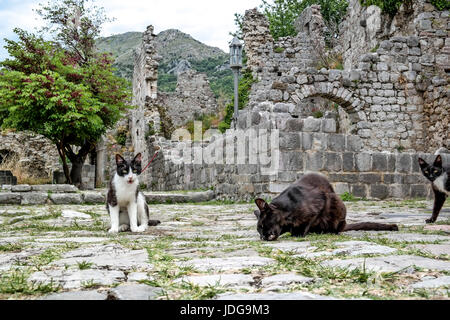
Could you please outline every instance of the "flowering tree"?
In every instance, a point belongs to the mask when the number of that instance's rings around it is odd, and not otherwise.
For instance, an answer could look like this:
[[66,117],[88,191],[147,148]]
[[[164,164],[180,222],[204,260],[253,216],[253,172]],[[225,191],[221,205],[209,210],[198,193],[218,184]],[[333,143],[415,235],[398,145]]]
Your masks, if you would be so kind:
[[[129,85],[126,81],[113,75],[112,59],[109,55],[95,53],[93,38],[98,35],[98,24],[102,19],[94,21],[87,16],[83,0],[56,1],[57,5],[44,7],[40,14],[59,30],[55,41],[46,41],[40,36],[34,35],[20,29],[13,29],[19,37],[18,41],[7,40],[6,48],[11,57],[0,63],[0,125],[5,128],[14,128],[18,130],[29,130],[43,135],[52,141],[56,146],[62,161],[65,175],[68,182],[79,186],[81,182],[81,171],[88,154],[93,151],[99,138],[120,119],[122,113],[130,106],[126,105],[130,99]],[[72,18],[62,19],[67,12],[75,12]],[[72,168],[69,173],[68,161],[72,162]],[[67,6],[67,10],[63,11],[62,7]]]

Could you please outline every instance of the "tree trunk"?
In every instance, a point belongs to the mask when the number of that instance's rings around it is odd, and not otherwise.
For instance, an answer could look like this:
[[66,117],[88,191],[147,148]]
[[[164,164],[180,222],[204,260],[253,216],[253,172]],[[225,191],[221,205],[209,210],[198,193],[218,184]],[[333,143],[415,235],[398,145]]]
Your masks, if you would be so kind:
[[[74,153],[71,146],[62,141],[57,145],[58,151],[63,163],[64,172],[67,180],[69,184],[73,184],[78,188],[82,188],[82,171],[84,163],[88,154],[94,149],[95,145],[89,142],[85,142],[77,154]],[[69,174],[69,169],[67,163],[67,158],[71,161],[72,167]]]
[[84,163],[84,159],[79,159],[79,157],[76,157],[75,161],[72,161],[72,166],[70,174],[70,178],[73,185],[74,185],[78,188],[81,189],[82,185],[82,171]]
[[67,164],[67,159],[62,142],[58,144],[57,143],[57,148],[58,152],[63,164],[63,170],[66,178],[66,182],[70,184],[72,184],[70,174],[69,168]]

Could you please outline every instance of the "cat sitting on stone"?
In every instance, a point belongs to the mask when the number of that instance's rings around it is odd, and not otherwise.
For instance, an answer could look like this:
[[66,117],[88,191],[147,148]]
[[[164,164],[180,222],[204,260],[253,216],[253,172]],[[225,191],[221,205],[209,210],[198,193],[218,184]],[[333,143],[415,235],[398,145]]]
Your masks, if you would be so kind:
[[117,171],[111,180],[107,196],[107,208],[111,221],[111,227],[108,232],[113,233],[123,232],[129,230],[136,233],[145,232],[149,226],[155,226],[161,223],[157,220],[149,220],[149,209],[144,196],[139,190],[139,184],[138,177],[141,173],[142,169],[141,167],[142,157],[140,153],[132,160],[127,162],[121,155],[116,154]]
[[267,241],[275,241],[281,235],[288,232],[295,236],[299,236],[303,237],[310,233],[332,233],[337,234],[343,231],[358,230],[374,230],[379,231],[383,230],[394,231],[398,231],[398,226],[394,224],[385,224],[365,222],[347,225],[346,222],[346,208],[342,200],[334,191],[327,178],[319,174],[308,174],[290,186],[277,197],[269,204],[262,199],[256,199],[255,202],[259,209],[254,212],[258,220],[257,227],[261,239]]
[[434,223],[437,219],[440,212],[444,204],[446,199],[450,194],[450,166],[443,167],[442,157],[439,154],[432,165],[429,165],[426,161],[421,158],[418,160],[423,174],[432,184],[432,189],[434,193],[434,204],[433,208],[432,217],[426,220],[426,223]]

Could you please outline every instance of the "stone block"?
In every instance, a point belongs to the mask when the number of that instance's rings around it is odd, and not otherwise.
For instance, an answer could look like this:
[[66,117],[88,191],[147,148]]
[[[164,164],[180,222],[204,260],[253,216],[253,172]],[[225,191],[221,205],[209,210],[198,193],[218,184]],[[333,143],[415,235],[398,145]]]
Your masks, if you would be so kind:
[[323,119],[322,122],[322,131],[326,133],[336,133],[337,129],[336,120],[334,119]]
[[403,183],[408,184],[429,184],[429,182],[421,173],[419,174],[407,174],[403,176]]
[[322,152],[308,152],[306,156],[306,163],[305,170],[308,171],[319,171],[324,169],[324,153]]
[[370,190],[370,197],[373,198],[382,200],[386,199],[389,195],[389,189],[386,185],[378,184],[376,185],[371,185]]
[[63,194],[50,194],[49,197],[51,201],[55,204],[82,204],[83,202],[81,194],[65,194],[61,193]]
[[334,184],[334,189],[336,194],[341,195],[345,193],[350,193],[350,187],[348,183],[341,183],[339,182]]
[[283,182],[288,182],[292,183],[297,180],[297,175],[295,172],[289,171],[286,171],[282,172],[278,172],[278,181]]
[[342,77],[342,71],[340,70],[330,70],[329,73],[329,81],[331,82],[335,81],[339,81]]
[[359,179],[359,174],[357,173],[329,173],[329,180],[332,182],[343,182],[352,184],[357,183],[358,183]]
[[48,193],[34,192],[27,192],[21,194],[22,199],[21,201],[21,205],[42,205],[47,203],[48,197]]
[[383,172],[387,171],[388,164],[387,163],[387,154],[379,153],[374,153],[372,156],[372,171],[379,172]]
[[323,150],[327,150],[328,146],[328,134],[320,133],[313,133],[312,136],[312,147],[311,145],[312,150],[322,151]]
[[394,154],[388,154],[387,157],[387,171],[390,172],[395,172],[396,166],[396,155]]
[[366,185],[358,184],[351,184],[351,194],[356,197],[361,198],[367,198],[367,187]]
[[290,184],[288,183],[270,183],[268,189],[269,192],[272,193],[280,193],[282,192],[290,186]]
[[410,187],[409,185],[401,184],[394,184],[389,186],[389,197],[395,198],[398,199],[402,199],[402,200],[409,197],[410,193]]
[[280,132],[280,142],[279,146],[281,150],[293,150],[300,149],[301,147],[301,133]]
[[410,154],[397,154],[396,157],[396,171],[402,173],[410,173],[412,168],[412,159]]
[[14,192],[28,192],[32,190],[30,189],[32,189],[30,185],[26,185],[26,184],[24,185],[18,185],[12,186],[11,191]]
[[355,154],[351,152],[344,152],[342,156],[343,156],[343,171],[346,172],[352,172],[356,170],[355,161]]
[[309,118],[304,119],[303,126],[303,130],[306,132],[319,132],[321,128],[321,119],[316,119],[312,117],[307,117]]
[[19,193],[3,192],[1,193],[0,194],[0,204],[21,204],[21,196]]
[[328,171],[338,172],[342,170],[342,157],[341,153],[326,152],[325,155],[326,162],[325,169]]
[[360,137],[355,135],[347,135],[346,138],[346,150],[352,152],[359,152],[361,151],[363,147],[363,143]]
[[274,109],[273,111],[277,113],[289,113],[290,107],[291,106],[290,104],[282,103],[277,103],[276,105],[275,103]]
[[386,184],[403,184],[404,182],[404,177],[402,174],[390,173],[386,173],[384,174],[383,175],[383,182]]
[[371,170],[371,154],[369,153],[360,153],[355,155],[355,162],[357,170],[361,172],[366,172]]
[[292,152],[282,152],[280,155],[279,169],[283,171],[298,171],[303,169],[303,154],[300,152],[290,151]]
[[303,132],[302,134],[301,132],[302,142],[302,149],[305,150],[310,150],[312,149],[313,137],[312,133],[307,133]]
[[290,132],[301,132],[303,128],[303,120],[301,119],[290,119],[286,121],[285,131]]
[[359,181],[362,183],[369,184],[373,184],[381,182],[381,174],[371,173],[361,173],[359,176]]
[[429,187],[428,185],[420,184],[413,184],[415,185],[411,185],[411,192],[410,196],[413,198],[425,198],[428,196],[429,192]]
[[237,167],[237,171],[239,175],[249,175],[256,174],[258,171],[258,165],[254,164],[238,164]]
[[106,202],[106,198],[105,195],[99,192],[85,192],[84,191],[83,196],[84,203],[94,203],[92,204],[104,203]]
[[345,135],[341,134],[331,134],[329,135],[328,136],[328,149],[332,151],[345,151],[346,146],[345,139]]

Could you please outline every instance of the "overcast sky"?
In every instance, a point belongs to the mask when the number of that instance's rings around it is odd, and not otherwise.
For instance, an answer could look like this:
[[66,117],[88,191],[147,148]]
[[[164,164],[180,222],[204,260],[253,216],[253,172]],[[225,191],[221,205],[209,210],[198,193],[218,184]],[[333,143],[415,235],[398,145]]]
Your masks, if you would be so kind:
[[[211,46],[218,47],[227,52],[230,39],[229,32],[235,31],[234,18],[234,13],[243,13],[248,9],[257,7],[261,4],[262,0],[129,0],[97,0],[95,5],[105,8],[107,16],[117,20],[104,25],[102,36],[107,36],[132,31],[144,31],[148,25],[153,25],[156,33],[169,29],[178,29],[189,34],[199,41]],[[42,26],[42,21],[33,10],[37,8],[39,3],[46,3],[46,0],[0,0],[0,61],[7,57],[7,53],[4,47],[4,38],[15,40],[13,29],[18,27],[34,33],[36,27]]]

